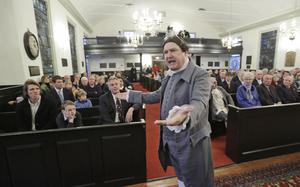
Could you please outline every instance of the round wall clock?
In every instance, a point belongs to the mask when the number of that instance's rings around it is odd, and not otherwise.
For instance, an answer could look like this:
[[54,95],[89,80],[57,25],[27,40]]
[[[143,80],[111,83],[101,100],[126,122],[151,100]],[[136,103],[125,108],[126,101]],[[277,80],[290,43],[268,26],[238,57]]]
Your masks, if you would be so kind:
[[28,31],[26,32],[25,33],[23,38],[24,46],[25,50],[29,58],[33,60],[37,58],[39,54],[39,45],[37,39],[35,35],[29,31]]

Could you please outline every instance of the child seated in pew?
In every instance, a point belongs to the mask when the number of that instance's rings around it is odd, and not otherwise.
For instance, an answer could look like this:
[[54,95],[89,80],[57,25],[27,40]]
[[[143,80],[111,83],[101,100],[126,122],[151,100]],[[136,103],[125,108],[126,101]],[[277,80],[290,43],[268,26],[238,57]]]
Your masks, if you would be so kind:
[[92,103],[91,103],[90,99],[87,99],[87,93],[82,89],[81,89],[76,93],[77,99],[75,102],[75,107],[78,108],[88,108],[92,107]]
[[76,111],[76,110],[75,106],[73,102],[69,100],[67,100],[63,103],[61,111],[56,118],[56,123],[58,128],[66,128],[82,126],[82,118],[80,113]]

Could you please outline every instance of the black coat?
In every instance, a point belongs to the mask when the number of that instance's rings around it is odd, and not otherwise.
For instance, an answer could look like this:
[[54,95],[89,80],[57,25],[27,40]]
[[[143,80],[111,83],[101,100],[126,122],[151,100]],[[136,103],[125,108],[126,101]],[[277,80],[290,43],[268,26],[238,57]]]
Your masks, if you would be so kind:
[[278,95],[276,90],[274,86],[269,86],[270,93],[267,88],[264,84],[263,84],[256,86],[257,90],[261,104],[264,106],[265,105],[272,105],[276,103],[281,102],[280,97]]
[[[56,128],[55,117],[56,119],[57,109],[54,103],[50,100],[49,99],[42,96],[40,105],[36,113],[35,118],[35,126],[36,130],[38,130],[51,129]],[[21,102],[17,104],[16,110],[17,130],[20,131],[28,131],[32,130],[32,118],[31,109],[27,98]]]
[[243,84],[242,83],[238,77],[237,75],[236,77],[232,78],[231,82],[230,83],[230,93],[236,93],[239,86]]
[[[52,100],[55,104],[58,110],[59,112],[62,104],[60,99],[59,96],[54,88],[51,88],[47,95],[48,98]],[[69,100],[74,102],[75,100],[74,96],[71,90],[63,88],[63,91],[64,101]]]
[[283,85],[279,85],[281,86],[277,86],[277,92],[283,104],[290,103],[295,103],[300,101],[300,98],[297,92],[295,87],[291,86],[289,89]]
[[[101,125],[102,124],[106,124],[115,123],[116,108],[114,100],[112,95],[110,91],[105,94],[101,96],[100,95],[99,102],[100,120]],[[133,105],[124,100],[121,100],[121,105],[123,116],[124,120],[125,118],[128,110],[132,105],[136,111],[137,110],[138,110],[140,105],[134,104],[136,105]]]
[[73,122],[74,123],[69,123],[68,119],[67,121],[64,120],[64,116],[62,112],[61,112],[57,115],[56,120],[56,122],[57,128],[65,128],[76,127],[84,125],[82,123],[82,118],[80,113],[78,112],[76,112],[75,118]]
[[223,80],[219,77],[216,78],[218,86],[220,86],[225,89],[226,92],[230,92],[229,87],[229,86],[226,80],[222,81]]

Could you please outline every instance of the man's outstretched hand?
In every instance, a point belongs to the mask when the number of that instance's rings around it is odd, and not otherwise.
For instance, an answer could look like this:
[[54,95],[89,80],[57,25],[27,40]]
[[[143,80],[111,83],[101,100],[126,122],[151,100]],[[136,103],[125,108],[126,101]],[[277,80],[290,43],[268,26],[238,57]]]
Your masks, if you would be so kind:
[[118,99],[125,100],[126,100],[128,96],[128,92],[121,92],[123,93],[118,93],[115,95]]
[[156,120],[154,123],[158,125],[163,125],[172,126],[179,125],[187,118],[189,111],[190,113],[193,109],[193,106],[191,105],[183,105],[180,107],[176,106],[172,108],[173,109],[169,111],[169,114],[166,120]]

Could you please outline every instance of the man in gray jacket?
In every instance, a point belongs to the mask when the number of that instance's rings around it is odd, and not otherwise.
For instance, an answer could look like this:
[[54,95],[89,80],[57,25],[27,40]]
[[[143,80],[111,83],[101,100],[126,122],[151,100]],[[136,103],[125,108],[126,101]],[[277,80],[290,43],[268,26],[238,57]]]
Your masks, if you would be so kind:
[[149,93],[144,93],[133,91],[126,93],[120,93],[117,97],[128,100],[131,103],[161,103],[160,119],[154,123],[161,125],[160,130],[160,135],[159,158],[162,166],[165,170],[169,165],[173,165],[178,179],[179,186],[194,187],[213,187],[213,167],[211,153],[211,141],[209,136],[211,131],[208,119],[208,105],[210,93],[210,85],[207,72],[197,66],[189,60],[188,53],[188,48],[185,42],[177,36],[166,38],[163,44],[163,51],[166,64],[169,69],[167,76],[162,81],[161,87],[156,91]]

